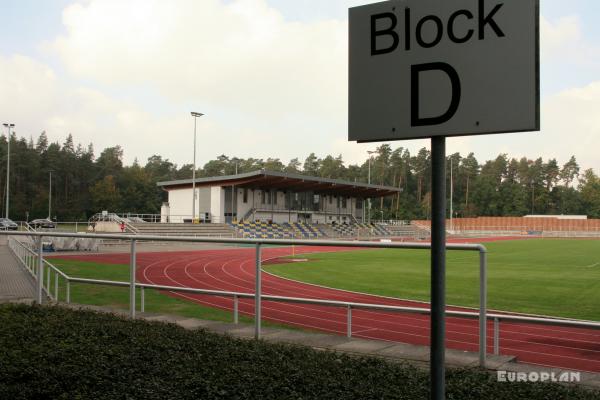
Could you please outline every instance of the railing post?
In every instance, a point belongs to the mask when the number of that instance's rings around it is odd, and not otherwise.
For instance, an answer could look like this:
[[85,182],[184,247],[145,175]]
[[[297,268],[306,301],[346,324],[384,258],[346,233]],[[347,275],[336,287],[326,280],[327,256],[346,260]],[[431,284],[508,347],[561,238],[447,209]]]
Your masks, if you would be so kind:
[[145,289],[144,287],[140,287],[140,312],[145,312]]
[[494,341],[493,345],[494,349],[494,355],[499,355],[499,350],[500,330],[500,322],[498,318],[494,318]]
[[130,307],[129,311],[130,313],[130,318],[135,318],[135,314],[136,310],[135,311],[136,295],[135,277],[136,269],[136,241],[131,239],[130,260]]
[[347,337],[350,338],[352,337],[352,309],[351,305],[348,305],[347,308]]
[[234,324],[238,324],[239,322],[239,300],[237,295],[234,295],[233,299],[234,303],[233,306],[233,310]]
[[48,267],[46,271],[46,288],[49,299],[51,296],[50,284],[51,272],[50,268]]
[[479,361],[480,367],[485,368],[486,366],[487,340],[487,254],[484,248],[479,250],[480,262],[480,269],[479,274],[480,280],[479,287],[480,285],[479,301],[480,305],[479,320]]
[[55,280],[54,285],[55,301],[58,302],[59,298],[59,292],[58,294],[59,288],[59,276],[58,272],[55,272]]
[[255,264],[256,268],[255,275],[256,273],[255,280],[255,339],[260,339],[261,333],[261,244],[257,242],[256,247],[256,262]]
[[42,255],[43,251],[42,236],[38,236],[38,243],[37,276],[37,302],[39,305],[43,304],[43,280],[44,276],[43,273],[43,260]]
[[66,281],[66,300],[67,304],[70,304],[70,281],[68,278]]

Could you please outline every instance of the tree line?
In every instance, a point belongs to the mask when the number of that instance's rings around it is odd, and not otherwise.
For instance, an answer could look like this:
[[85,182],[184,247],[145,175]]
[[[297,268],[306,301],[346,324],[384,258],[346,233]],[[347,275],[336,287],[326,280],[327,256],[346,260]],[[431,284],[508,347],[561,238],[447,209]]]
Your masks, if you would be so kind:
[[[166,194],[155,182],[192,178],[192,164],[177,165],[158,155],[150,156],[143,166],[136,160],[129,166],[123,165],[123,149],[119,146],[105,148],[96,157],[92,143],[86,147],[75,144],[70,133],[62,144],[58,142],[49,143],[46,133],[42,132],[36,140],[15,137],[14,133],[10,140],[10,218],[20,220],[47,217],[49,212],[50,173],[52,177],[50,216],[59,220],[83,220],[100,211],[159,214],[162,202],[166,200]],[[508,154],[500,154],[494,160],[479,161],[472,152],[465,156],[455,152],[447,157],[447,176],[448,200],[451,192],[453,216],[458,217],[497,216],[520,216],[528,214],[583,214],[600,219],[600,179],[592,169],[581,171],[574,155],[562,166],[554,159],[509,158]],[[430,151],[423,147],[415,155],[405,148],[382,144],[360,164],[346,164],[340,155],[321,158],[312,153],[302,161],[297,157],[284,164],[279,158],[240,158],[223,155],[209,161],[196,171],[197,177],[229,175],[263,169],[359,182],[396,187],[401,190],[397,195],[374,200],[371,211],[373,219],[427,219],[431,212]],[[7,141],[5,135],[0,140],[0,187],[2,191],[1,211],[6,208],[6,173]]]

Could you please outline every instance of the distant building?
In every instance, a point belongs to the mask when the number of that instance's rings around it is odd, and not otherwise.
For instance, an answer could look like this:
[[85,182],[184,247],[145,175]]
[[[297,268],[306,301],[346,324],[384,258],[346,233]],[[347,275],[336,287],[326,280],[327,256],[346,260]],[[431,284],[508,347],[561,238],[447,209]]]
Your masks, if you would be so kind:
[[192,202],[196,218],[203,222],[219,223],[246,220],[254,221],[258,220],[278,223],[295,222],[318,223],[339,223],[367,222],[367,200],[397,194],[400,190],[398,188],[278,172],[262,170],[237,175],[196,178],[196,201],[192,201],[192,179],[162,182],[156,184],[168,192],[168,204],[164,205],[161,211],[161,221],[166,222],[192,222]]

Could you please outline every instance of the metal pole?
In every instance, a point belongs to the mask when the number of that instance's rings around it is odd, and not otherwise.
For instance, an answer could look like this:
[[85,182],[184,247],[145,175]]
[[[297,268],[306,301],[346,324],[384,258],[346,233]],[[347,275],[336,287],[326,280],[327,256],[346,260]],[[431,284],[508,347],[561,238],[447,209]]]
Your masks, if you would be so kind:
[[445,250],[446,234],[445,229],[446,207],[445,146],[445,137],[439,136],[431,138],[432,150],[431,156],[432,162],[432,215],[431,238],[431,338],[430,371],[431,380],[430,385],[432,400],[445,400],[445,272],[445,264],[446,258]]
[[234,295],[233,302],[234,300],[233,312],[234,310],[234,324],[238,324],[239,322],[239,300],[237,295]]
[[352,337],[352,309],[351,305],[348,305],[347,308],[347,337],[350,338]]
[[145,312],[145,289],[146,288],[142,287],[140,289],[140,312]]
[[480,305],[479,320],[479,330],[480,334],[479,349],[479,362],[481,367],[486,368],[487,338],[487,252],[481,249],[479,254],[480,258],[480,281],[479,285],[480,289],[479,298]]
[[196,161],[196,121],[197,119],[194,115],[194,130],[193,151],[193,165],[192,186],[193,192],[192,199],[193,197],[192,204],[193,202],[192,213],[192,223],[194,223],[195,217],[195,203],[196,198],[195,185]]
[[70,280],[67,279],[66,284],[66,300],[67,304],[70,304]]
[[55,294],[55,301],[58,302],[59,298],[58,289],[59,291],[59,286],[58,281],[59,277],[58,272],[55,272],[54,292]]
[[260,339],[261,331],[261,244],[256,244],[256,256],[255,297],[255,339]]
[[42,236],[38,236],[38,257],[37,280],[37,302],[40,306],[43,302],[43,260],[42,255],[43,251]]
[[136,298],[135,283],[136,261],[136,241],[131,239],[130,260],[130,318],[135,318],[135,306]]
[[450,209],[450,230],[453,231],[453,165],[452,158],[450,158]]
[[48,210],[48,218],[50,221],[51,217],[51,198],[52,180],[52,171],[49,171],[49,191]]
[[[368,183],[370,186],[371,180],[371,154],[369,153],[368,172]],[[367,220],[370,225],[371,219],[371,199],[369,196],[368,201],[368,209]]]
[[494,351],[494,355],[499,355],[499,351],[500,329],[500,323],[498,318],[494,318],[494,341],[493,345]]
[[10,128],[15,125],[13,124],[3,124],[8,127],[7,144],[7,165],[6,188],[6,210],[5,214],[7,219],[9,218],[9,191],[10,185],[9,187],[10,173],[10,140],[11,142]]
[[50,284],[51,272],[50,268],[47,269],[46,277],[47,279],[46,286],[48,297],[52,297],[51,296]]

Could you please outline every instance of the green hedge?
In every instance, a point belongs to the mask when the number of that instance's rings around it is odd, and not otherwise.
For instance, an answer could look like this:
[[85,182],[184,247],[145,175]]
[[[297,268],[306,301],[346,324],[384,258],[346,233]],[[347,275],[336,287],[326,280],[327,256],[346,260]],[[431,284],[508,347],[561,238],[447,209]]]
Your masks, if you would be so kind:
[[[373,358],[358,358],[296,346],[272,344],[262,341],[242,340],[203,331],[187,331],[175,325],[128,320],[111,315],[53,307],[2,305],[0,309],[0,399],[279,399],[426,399],[428,395],[428,376],[425,371],[406,365]],[[447,377],[448,399],[598,399],[598,394],[578,388],[547,384],[499,383],[487,373],[475,370],[449,370]]]

